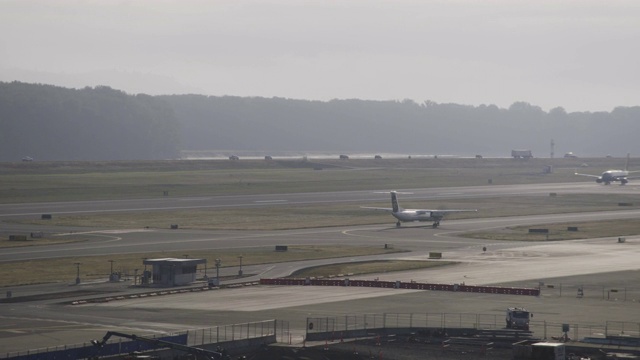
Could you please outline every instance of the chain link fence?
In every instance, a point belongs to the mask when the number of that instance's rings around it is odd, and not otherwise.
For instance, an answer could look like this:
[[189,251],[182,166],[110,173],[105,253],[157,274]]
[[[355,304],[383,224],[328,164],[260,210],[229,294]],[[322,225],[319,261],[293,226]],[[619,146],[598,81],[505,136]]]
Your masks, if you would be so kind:
[[[182,331],[161,335],[155,334],[149,335],[139,334],[139,336],[151,339],[159,339],[167,337],[179,338],[186,335],[186,346],[199,346],[263,338],[275,336],[277,342],[287,343],[290,338],[289,322],[280,320],[267,320],[263,321],[252,322],[219,326],[193,330]],[[39,349],[32,349],[21,352],[0,353],[0,359],[39,360],[53,360],[86,358],[78,354],[91,353],[95,346],[89,342],[80,344],[64,345]],[[115,336],[105,343],[105,345],[132,341]]]
[[[420,329],[424,328],[447,329],[468,329],[487,330],[506,329],[505,315],[499,314],[447,313],[387,313],[383,314],[369,314],[349,315],[334,317],[307,317],[307,334],[322,333],[349,333],[358,330],[363,330],[359,333],[365,333],[369,330],[382,329]],[[620,336],[640,338],[640,322],[608,321],[602,324],[592,323],[559,323],[531,320],[529,329],[537,339],[575,340],[587,337],[594,337],[603,338]]]
[[179,332],[176,334],[187,334],[187,345],[192,346],[199,346],[207,344],[212,344],[240,340],[245,340],[253,338],[258,338],[270,336],[276,336],[277,342],[285,342],[288,338],[289,330],[289,326],[288,322],[279,320],[265,320],[265,321],[226,325],[200,329],[188,330],[184,332]]
[[540,283],[540,295],[548,297],[569,297],[604,300],[615,301],[640,301],[640,288],[630,287],[621,287],[597,285],[565,284],[561,283]]

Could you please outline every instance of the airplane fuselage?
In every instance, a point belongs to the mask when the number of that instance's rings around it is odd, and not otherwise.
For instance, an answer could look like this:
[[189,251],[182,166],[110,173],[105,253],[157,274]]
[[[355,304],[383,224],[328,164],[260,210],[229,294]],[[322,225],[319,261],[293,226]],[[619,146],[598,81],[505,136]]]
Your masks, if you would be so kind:
[[625,170],[608,170],[603,172],[600,177],[596,179],[597,184],[598,183],[610,184],[612,182],[621,182],[621,184],[625,184],[628,182],[627,179],[629,172]]
[[435,222],[439,222],[443,217],[442,215],[434,214],[434,212],[428,211],[424,211],[408,209],[406,209],[391,213],[397,219],[402,222],[420,222],[424,221]]
[[445,215],[452,212],[460,212],[475,211],[477,210],[455,209],[440,210],[418,209],[405,209],[399,206],[396,191],[390,191],[392,208],[364,207],[363,208],[386,211],[389,212],[397,219],[396,226],[400,227],[402,222],[433,222],[433,228],[437,228]]

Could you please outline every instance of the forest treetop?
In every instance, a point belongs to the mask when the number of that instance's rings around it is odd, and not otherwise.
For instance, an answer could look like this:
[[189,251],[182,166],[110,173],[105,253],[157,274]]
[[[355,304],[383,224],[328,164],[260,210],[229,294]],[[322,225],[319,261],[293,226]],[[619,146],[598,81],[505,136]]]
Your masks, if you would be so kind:
[[550,141],[554,141],[558,156],[568,151],[583,156],[623,156],[627,153],[640,153],[637,136],[640,132],[640,107],[618,107],[609,112],[566,112],[561,106],[547,111],[526,102],[515,102],[507,109],[491,105],[474,106],[455,104],[440,104],[427,100],[421,103],[410,100],[398,101],[343,100],[317,101],[277,98],[189,95],[150,96],[142,94],[132,95],[104,86],[70,89],[50,85],[0,82],[0,161],[16,161],[27,155],[39,160],[114,160],[179,159],[181,150],[203,150],[222,149],[263,152],[288,151],[303,151],[394,153],[508,156],[511,149],[530,149],[539,157],[549,155]]

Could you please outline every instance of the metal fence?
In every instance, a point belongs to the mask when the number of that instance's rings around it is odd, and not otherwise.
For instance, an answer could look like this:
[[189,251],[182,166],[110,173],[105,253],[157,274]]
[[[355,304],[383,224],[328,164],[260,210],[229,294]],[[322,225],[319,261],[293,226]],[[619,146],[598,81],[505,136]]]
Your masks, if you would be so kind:
[[[289,338],[289,324],[287,321],[275,320],[266,320],[264,321],[226,325],[194,330],[190,330],[160,335],[156,334],[152,335],[138,334],[143,337],[157,339],[168,337],[179,337],[186,334],[186,345],[191,346],[197,346],[266,337],[275,335],[278,342],[287,342]],[[0,353],[0,359],[30,360],[65,359],[72,359],[85,358],[77,354],[92,353],[95,346],[89,342],[86,343],[67,345],[37,349],[32,349],[19,352],[4,353]],[[106,345],[113,344],[118,344],[129,341],[121,338],[115,337],[107,341]]]
[[[384,329],[392,329],[396,328],[409,329],[431,328],[444,329],[465,328],[482,330],[493,329],[505,329],[505,316],[500,314],[446,313],[386,313],[384,314],[369,314],[349,315],[334,317],[313,317],[307,318],[307,334],[320,333],[347,332],[355,330]],[[614,336],[640,337],[640,322],[608,321],[602,324],[576,323],[556,323],[544,321],[530,321],[530,330],[536,338],[547,339],[556,339],[560,340],[566,338],[575,340],[587,337],[600,337],[604,338]]]
[[178,334],[187,333],[187,345],[192,346],[198,346],[207,344],[211,344],[262,337],[271,336],[275,335],[278,342],[286,342],[289,336],[289,324],[287,321],[275,320],[265,320],[265,321],[226,325],[200,329],[190,330],[183,332],[178,332]]
[[392,313],[394,314],[387,313],[383,314],[346,315],[341,317],[333,317],[307,318],[307,333],[355,330],[362,330],[382,328],[456,328],[493,329],[501,327],[504,322],[504,315],[493,315],[466,313],[412,313],[408,314]]
[[640,301],[640,288],[630,287],[619,287],[596,285],[567,284],[559,283],[544,283],[540,285],[540,295],[550,297],[570,297],[592,299],[616,301]]

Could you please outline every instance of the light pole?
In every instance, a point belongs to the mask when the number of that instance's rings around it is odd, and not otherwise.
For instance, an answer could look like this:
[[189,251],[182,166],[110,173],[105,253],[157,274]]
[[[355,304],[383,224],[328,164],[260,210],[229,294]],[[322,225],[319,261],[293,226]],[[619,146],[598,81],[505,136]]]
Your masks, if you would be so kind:
[[171,271],[170,275],[171,279],[171,286],[175,286],[176,285],[175,278],[175,264],[171,264],[170,267]]
[[76,284],[80,284],[81,280],[80,279],[80,264],[82,263],[77,262],[73,264],[76,265],[77,269]]
[[239,260],[239,269],[238,276],[242,276],[243,275],[242,266],[242,260],[243,256],[241,255],[238,256]]
[[145,262],[148,258],[146,257],[141,258],[143,259],[144,268],[143,272],[143,276],[141,281],[141,285],[146,285],[147,283],[147,265]]
[[110,263],[110,271],[109,280],[112,281],[113,281],[114,278],[113,273],[113,263],[116,261],[114,260],[108,260]]
[[219,273],[219,269],[221,265],[221,261],[218,257],[216,260],[215,258],[216,276],[216,281],[215,285],[218,286],[220,285]]

